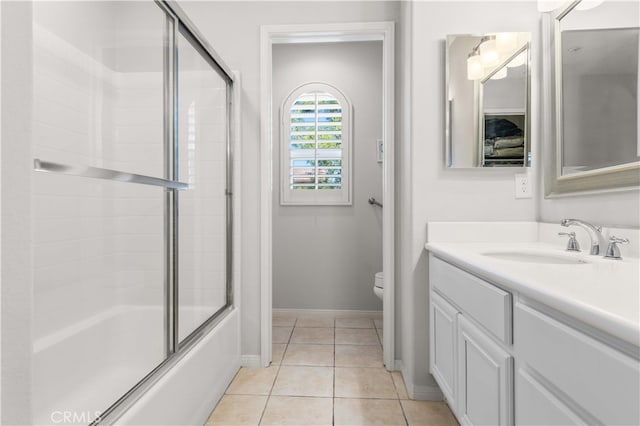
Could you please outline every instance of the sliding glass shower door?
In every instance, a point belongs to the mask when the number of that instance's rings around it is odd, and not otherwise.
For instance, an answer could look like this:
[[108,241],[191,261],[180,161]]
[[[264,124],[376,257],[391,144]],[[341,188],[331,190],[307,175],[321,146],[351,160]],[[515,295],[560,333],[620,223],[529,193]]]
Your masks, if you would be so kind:
[[34,261],[33,424],[71,423],[86,424],[94,421],[169,363],[186,343],[230,305],[230,263],[229,95],[233,82],[181,20],[164,2],[33,2],[34,77],[33,144]]
[[183,340],[207,319],[228,304],[227,279],[226,199],[227,195],[227,128],[227,84],[220,71],[184,27],[180,27],[177,37],[178,54],[178,136],[180,157],[179,164],[179,180],[189,183],[189,190],[179,194],[179,241],[180,253],[178,265],[179,299],[179,341]]

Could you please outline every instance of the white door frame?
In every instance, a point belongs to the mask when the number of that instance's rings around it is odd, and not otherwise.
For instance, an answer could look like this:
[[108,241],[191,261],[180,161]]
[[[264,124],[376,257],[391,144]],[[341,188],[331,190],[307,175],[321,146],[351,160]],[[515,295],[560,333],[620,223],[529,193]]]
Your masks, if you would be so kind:
[[383,178],[383,266],[385,286],[383,294],[383,356],[385,365],[388,370],[393,370],[395,362],[394,339],[394,331],[395,225],[394,179],[395,83],[394,69],[395,65],[395,26],[393,22],[373,22],[369,23],[352,23],[261,26],[261,97],[260,101],[261,123],[260,157],[261,179],[260,268],[261,303],[261,365],[268,366],[271,360],[272,302],[272,207],[273,175],[273,145],[272,50],[274,44],[329,42],[366,41],[377,40],[383,42],[383,131],[384,149]]

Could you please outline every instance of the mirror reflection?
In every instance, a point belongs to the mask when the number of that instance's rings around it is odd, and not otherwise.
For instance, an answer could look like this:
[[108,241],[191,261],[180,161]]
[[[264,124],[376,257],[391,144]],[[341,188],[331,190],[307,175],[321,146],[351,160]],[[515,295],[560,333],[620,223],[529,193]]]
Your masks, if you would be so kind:
[[529,46],[530,34],[513,32],[482,35],[451,35],[447,37],[447,127],[446,131],[447,165],[453,168],[488,167],[521,167],[530,165],[529,120]]
[[[558,108],[562,116],[558,120],[562,125],[558,136],[561,140],[561,175],[569,175],[604,168],[624,165],[640,161],[640,145],[638,141],[638,63],[640,30],[637,26],[640,14],[637,1],[622,5],[618,2],[604,2],[595,8],[584,10],[579,4],[560,20],[560,47],[559,56],[561,67],[561,103]],[[625,16],[635,17],[636,23],[625,21]]]
[[480,112],[480,124],[482,125],[481,140],[483,148],[481,163],[483,167],[500,166],[524,166],[530,163],[528,144],[525,133],[528,124],[526,115],[527,105],[527,51],[528,45],[525,45],[513,55],[513,59],[506,60],[502,67],[498,68],[481,82],[479,97],[482,102]]

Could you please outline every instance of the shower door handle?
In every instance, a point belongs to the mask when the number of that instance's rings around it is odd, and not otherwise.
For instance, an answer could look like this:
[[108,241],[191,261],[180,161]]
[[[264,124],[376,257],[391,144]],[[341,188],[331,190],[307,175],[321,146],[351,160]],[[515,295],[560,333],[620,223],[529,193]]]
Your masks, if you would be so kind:
[[63,174],[82,177],[103,179],[107,180],[148,185],[162,187],[177,190],[187,190],[190,186],[186,183],[149,176],[129,173],[115,170],[88,166],[76,166],[34,159],[34,171]]

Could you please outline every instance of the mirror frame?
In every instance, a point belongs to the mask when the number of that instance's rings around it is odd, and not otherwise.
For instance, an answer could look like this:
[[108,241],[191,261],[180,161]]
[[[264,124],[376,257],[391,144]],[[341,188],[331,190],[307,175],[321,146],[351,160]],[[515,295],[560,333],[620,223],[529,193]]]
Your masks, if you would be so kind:
[[543,14],[543,45],[547,47],[549,54],[543,57],[543,95],[546,107],[543,112],[543,133],[546,144],[543,144],[544,160],[544,172],[545,198],[550,198],[577,195],[635,190],[640,189],[640,161],[631,163],[591,170],[563,176],[562,171],[562,79],[560,21],[579,4],[581,0],[577,0],[556,12]]

